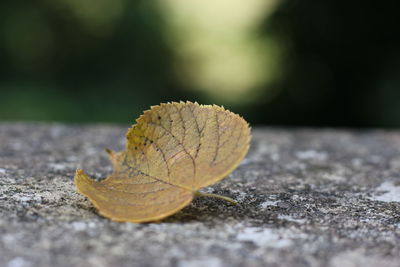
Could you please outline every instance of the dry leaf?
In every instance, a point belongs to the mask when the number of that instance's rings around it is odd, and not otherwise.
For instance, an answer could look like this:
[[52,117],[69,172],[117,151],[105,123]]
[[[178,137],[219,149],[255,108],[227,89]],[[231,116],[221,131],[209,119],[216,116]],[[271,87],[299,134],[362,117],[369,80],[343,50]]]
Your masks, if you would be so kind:
[[250,139],[250,129],[246,121],[239,116],[218,106],[212,105],[201,105],[189,102],[174,102],[152,107],[137,119],[135,124],[128,130],[126,150],[118,153],[108,150],[114,170],[114,174],[99,182],[88,177],[83,171],[78,169],[75,176],[75,183],[79,192],[89,198],[102,215],[116,221],[145,222],[158,220],[175,213],[189,204],[200,188],[208,186],[222,179],[235,169],[248,151]]

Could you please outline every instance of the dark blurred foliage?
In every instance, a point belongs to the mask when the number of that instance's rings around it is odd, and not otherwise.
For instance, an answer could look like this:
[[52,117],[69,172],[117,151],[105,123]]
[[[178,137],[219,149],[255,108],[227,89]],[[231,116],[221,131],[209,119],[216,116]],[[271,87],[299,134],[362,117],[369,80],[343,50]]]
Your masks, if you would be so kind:
[[[132,122],[134,118],[150,105],[165,101],[188,97],[171,78],[170,67],[172,57],[167,45],[163,41],[161,30],[162,18],[152,6],[141,1],[128,1],[123,13],[110,34],[105,36],[94,34],[82,25],[70,10],[58,5],[52,5],[47,1],[10,2],[0,3],[0,23],[3,36],[10,30],[14,30],[18,38],[25,38],[25,40],[16,40],[15,43],[21,46],[11,50],[0,43],[0,68],[1,94],[0,119],[45,120],[75,121],[82,122],[89,121]],[[48,44],[38,40],[42,35],[42,27],[48,27],[45,33],[51,36],[44,36],[51,39]],[[48,51],[42,51],[43,44]]]
[[[152,1],[126,1],[122,13],[115,21],[112,29],[105,34],[98,34],[85,28],[70,9],[49,0],[36,1],[1,1],[0,6],[0,120],[33,120],[83,122],[119,122],[130,123],[141,111],[161,102],[186,99],[227,105],[223,99],[211,99],[182,87],[173,72],[174,56],[165,37],[163,16]],[[262,89],[266,93],[247,105],[229,103],[228,107],[241,114],[252,123],[280,125],[372,127],[400,127],[400,26],[397,6],[394,1],[386,1],[288,0],[280,4],[274,14],[265,21],[260,34],[277,38],[285,46],[286,52],[282,59],[284,68],[282,78]]]
[[396,1],[386,1],[290,0],[283,3],[269,20],[265,22],[264,34],[275,35],[288,45],[288,52],[284,59],[283,78],[275,89],[279,92],[272,100],[268,99],[257,106],[257,112],[264,115],[256,118],[256,122],[289,125],[339,126],[360,127],[400,127],[400,18]]

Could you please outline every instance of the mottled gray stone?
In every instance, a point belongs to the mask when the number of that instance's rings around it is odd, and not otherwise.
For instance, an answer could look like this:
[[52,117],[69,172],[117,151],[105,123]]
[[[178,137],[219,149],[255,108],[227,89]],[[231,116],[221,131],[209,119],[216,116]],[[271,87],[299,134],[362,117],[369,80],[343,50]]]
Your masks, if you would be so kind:
[[400,131],[369,131],[255,128],[250,152],[238,169],[223,181],[204,190],[232,197],[239,202],[238,207],[213,198],[199,198],[182,211],[158,223],[137,224],[113,222],[98,215],[89,201],[75,191],[73,176],[76,168],[81,167],[94,177],[104,177],[112,171],[103,148],[122,149],[126,127],[103,125],[80,126],[53,124],[13,124],[1,123],[0,128],[0,266],[20,267],[27,266],[278,266],[400,266]]

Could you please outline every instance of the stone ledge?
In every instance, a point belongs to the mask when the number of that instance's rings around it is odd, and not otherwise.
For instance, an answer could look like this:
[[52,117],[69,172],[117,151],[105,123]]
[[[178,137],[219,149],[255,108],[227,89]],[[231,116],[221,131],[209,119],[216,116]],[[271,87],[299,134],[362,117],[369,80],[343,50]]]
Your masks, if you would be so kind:
[[399,266],[400,259],[400,131],[363,131],[255,128],[250,152],[237,170],[224,180],[205,191],[227,195],[237,200],[241,205],[232,206],[217,199],[199,198],[179,213],[159,223],[137,224],[112,222],[98,215],[90,203],[76,192],[72,180],[76,168],[82,167],[95,177],[104,177],[112,171],[103,148],[119,150],[123,147],[126,127],[104,125],[72,126],[57,124],[15,124],[1,123],[0,131],[0,266],[249,266]]

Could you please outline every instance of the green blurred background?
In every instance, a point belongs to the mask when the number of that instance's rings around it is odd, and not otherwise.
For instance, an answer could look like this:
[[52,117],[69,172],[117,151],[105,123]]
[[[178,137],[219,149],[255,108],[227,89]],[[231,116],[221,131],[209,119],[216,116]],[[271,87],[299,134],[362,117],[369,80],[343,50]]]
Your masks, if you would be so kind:
[[142,0],[50,0],[20,1],[0,1],[0,121],[116,122],[129,124],[145,109],[160,102],[186,100],[223,105],[240,114],[253,124],[288,126],[393,127],[400,127],[400,27],[397,3],[393,1],[291,0],[284,1],[276,0]]

